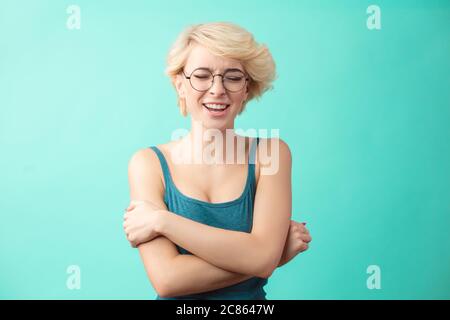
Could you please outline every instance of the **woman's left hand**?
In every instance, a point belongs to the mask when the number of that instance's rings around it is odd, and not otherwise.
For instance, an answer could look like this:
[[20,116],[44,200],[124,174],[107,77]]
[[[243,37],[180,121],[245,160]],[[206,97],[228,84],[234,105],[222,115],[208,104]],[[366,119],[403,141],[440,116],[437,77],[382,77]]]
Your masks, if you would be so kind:
[[299,223],[293,220],[291,220],[289,229],[284,249],[278,266],[282,266],[291,260],[300,253],[305,251],[309,249],[309,244],[312,240],[309,231],[306,227],[306,223]]
[[130,206],[125,210],[127,211],[124,216],[124,221],[123,226],[128,240],[134,248],[143,243],[150,241],[160,235],[158,231],[158,224],[160,221],[160,217],[162,209],[148,201],[140,201],[131,201]]

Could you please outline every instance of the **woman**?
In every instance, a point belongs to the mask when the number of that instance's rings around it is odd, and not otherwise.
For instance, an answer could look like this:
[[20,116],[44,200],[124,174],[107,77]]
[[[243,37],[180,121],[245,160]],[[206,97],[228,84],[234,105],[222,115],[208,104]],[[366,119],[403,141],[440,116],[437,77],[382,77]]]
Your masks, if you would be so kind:
[[[129,178],[131,202],[124,217],[124,228],[131,245],[138,248],[149,278],[158,295],[157,299],[265,299],[264,285],[276,267],[282,265],[307,248],[311,238],[305,225],[291,221],[291,156],[288,146],[282,140],[251,138],[237,135],[234,131],[234,120],[244,109],[247,102],[262,95],[270,87],[275,75],[275,66],[270,53],[266,47],[255,42],[252,35],[241,27],[228,23],[210,23],[191,26],[180,35],[170,51],[166,71],[177,91],[181,113],[191,117],[191,131],[183,138],[159,146],[138,150],[129,161]],[[271,173],[266,162],[260,161],[263,150],[278,163],[276,171]]]

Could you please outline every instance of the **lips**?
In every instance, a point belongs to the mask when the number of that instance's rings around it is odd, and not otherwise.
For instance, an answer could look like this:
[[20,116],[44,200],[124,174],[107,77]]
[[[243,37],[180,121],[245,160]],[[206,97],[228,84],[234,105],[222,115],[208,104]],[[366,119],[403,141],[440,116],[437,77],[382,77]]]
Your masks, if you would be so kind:
[[212,116],[222,116],[226,114],[230,106],[230,104],[226,104],[210,103],[205,103],[201,105],[203,105],[207,111],[207,113],[211,115]]
[[203,103],[203,106],[210,110],[224,110],[230,106],[230,104],[218,103]]

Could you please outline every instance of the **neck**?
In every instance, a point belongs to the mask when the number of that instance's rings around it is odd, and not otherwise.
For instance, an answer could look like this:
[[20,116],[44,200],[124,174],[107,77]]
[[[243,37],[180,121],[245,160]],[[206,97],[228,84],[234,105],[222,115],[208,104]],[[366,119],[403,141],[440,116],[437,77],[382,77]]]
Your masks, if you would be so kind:
[[183,147],[183,154],[190,158],[190,163],[203,164],[227,164],[239,162],[240,163],[245,163],[246,138],[238,135],[234,132],[234,127],[221,129],[212,128],[205,128],[201,122],[192,121],[191,131],[181,140],[181,144]]

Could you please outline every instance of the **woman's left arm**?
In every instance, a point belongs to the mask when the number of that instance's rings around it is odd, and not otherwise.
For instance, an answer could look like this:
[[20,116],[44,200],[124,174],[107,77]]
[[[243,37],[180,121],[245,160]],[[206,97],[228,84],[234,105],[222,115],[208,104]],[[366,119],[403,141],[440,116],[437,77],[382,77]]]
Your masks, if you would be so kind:
[[[251,233],[221,229],[202,224],[167,211],[160,212],[159,233],[199,257],[218,267],[233,272],[267,278],[271,275],[276,268],[280,260],[289,228],[291,216],[292,199],[291,182],[291,154],[287,144],[280,140],[276,142],[271,141],[267,144],[271,158],[278,157],[278,169],[274,174],[268,175],[261,174],[259,179],[254,202],[253,226]],[[261,163],[261,173],[263,168]]]

